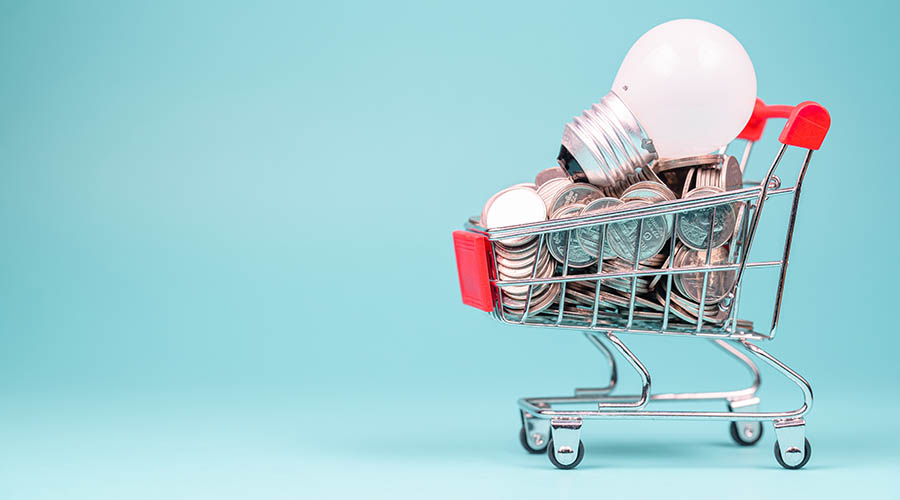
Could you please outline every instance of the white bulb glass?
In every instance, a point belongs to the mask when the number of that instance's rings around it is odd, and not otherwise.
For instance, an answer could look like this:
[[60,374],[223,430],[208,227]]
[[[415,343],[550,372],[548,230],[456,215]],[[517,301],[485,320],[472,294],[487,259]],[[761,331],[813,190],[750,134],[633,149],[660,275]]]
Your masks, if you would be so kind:
[[701,20],[681,19],[658,25],[640,37],[627,54],[614,81],[612,90],[625,104],[652,140],[660,157],[671,158],[707,154],[732,141],[747,123],[751,115],[757,94],[756,75],[750,58],[738,40],[719,26]]

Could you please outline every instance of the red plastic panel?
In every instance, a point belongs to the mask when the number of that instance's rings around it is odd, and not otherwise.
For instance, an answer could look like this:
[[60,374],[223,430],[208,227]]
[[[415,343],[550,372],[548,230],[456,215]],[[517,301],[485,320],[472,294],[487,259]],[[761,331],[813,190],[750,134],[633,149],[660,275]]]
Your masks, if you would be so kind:
[[761,138],[768,119],[773,118],[787,118],[788,120],[778,140],[784,144],[810,149],[819,149],[830,127],[830,116],[824,107],[816,103],[809,101],[802,103],[796,107],[780,105],[766,105],[761,99],[757,98],[753,112],[747,124],[737,138],[755,142]]
[[795,107],[779,137],[779,141],[785,144],[813,150],[819,149],[830,127],[830,115],[824,107],[812,101],[806,101]]
[[489,312],[493,310],[489,263],[491,253],[489,239],[482,235],[467,231],[458,230],[453,232],[453,236],[462,300],[464,304]]

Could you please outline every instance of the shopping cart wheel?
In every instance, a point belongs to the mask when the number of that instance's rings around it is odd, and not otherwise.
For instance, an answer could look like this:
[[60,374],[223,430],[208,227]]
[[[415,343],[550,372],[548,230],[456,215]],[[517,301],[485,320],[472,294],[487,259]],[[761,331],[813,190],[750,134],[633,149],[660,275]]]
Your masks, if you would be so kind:
[[804,456],[801,462],[795,465],[788,465],[784,462],[778,440],[775,442],[774,449],[775,458],[780,465],[786,469],[793,470],[799,469],[805,466],[808,462],[811,456],[811,446],[808,439],[804,439]]
[[544,453],[547,447],[546,442],[543,447],[537,448],[533,448],[529,443],[527,438],[526,431],[523,426],[520,430],[519,436],[520,442],[525,450],[529,453],[534,454],[539,454]]
[[[730,433],[732,438],[738,445],[745,446],[751,446],[760,441],[763,431],[763,426],[761,421],[732,421],[730,424]],[[759,401],[758,396],[737,400],[728,401],[728,408],[729,412],[748,412],[753,413],[758,411]]]
[[547,447],[549,459],[554,466],[560,469],[572,469],[579,465],[584,456],[584,447],[582,441],[579,440],[577,455],[574,461],[569,464],[563,464],[558,461],[556,457],[553,439],[551,438]]
[[745,446],[752,446],[759,442],[763,433],[763,427],[761,422],[733,422],[730,423],[730,433],[732,438],[738,445]]

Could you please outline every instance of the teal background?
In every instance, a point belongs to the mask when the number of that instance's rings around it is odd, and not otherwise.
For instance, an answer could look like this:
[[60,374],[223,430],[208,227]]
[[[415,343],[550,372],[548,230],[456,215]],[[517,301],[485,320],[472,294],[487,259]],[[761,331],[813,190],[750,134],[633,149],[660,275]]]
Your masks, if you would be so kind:
[[[113,2],[4,2],[0,6],[0,493],[4,499],[439,497],[714,497],[894,495],[900,445],[891,415],[897,410],[896,233],[898,77],[895,4],[859,2],[850,7],[814,2],[491,3]],[[778,340],[764,346],[812,381],[817,402],[807,419],[813,459],[802,472],[782,471],[773,460],[771,426],[755,449],[733,446],[722,423],[591,421],[585,428],[586,459],[576,471],[563,472],[519,449],[516,398],[601,383],[607,373],[581,336],[504,326],[460,303],[450,236],[496,189],[527,180],[554,161],[563,124],[606,93],[625,52],[638,36],[661,21],[695,16],[721,25],[741,40],[756,65],[760,95],[770,103],[822,102],[832,113],[833,127],[807,176]],[[656,390],[714,389],[746,384],[746,375],[702,341],[625,338],[652,372]],[[767,369],[761,394],[766,409],[794,408],[800,394]],[[756,176],[775,152],[778,126],[771,128],[753,156]],[[770,286],[747,298],[749,311],[773,294]],[[779,242],[777,234],[766,232],[760,241]]]

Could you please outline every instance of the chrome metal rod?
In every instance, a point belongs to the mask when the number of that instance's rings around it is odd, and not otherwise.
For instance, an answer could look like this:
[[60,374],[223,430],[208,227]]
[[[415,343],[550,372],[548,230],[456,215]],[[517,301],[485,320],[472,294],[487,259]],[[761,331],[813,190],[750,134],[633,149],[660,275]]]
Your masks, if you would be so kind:
[[580,397],[609,394],[616,387],[617,381],[617,367],[613,354],[600,339],[597,334],[584,332],[584,336],[602,353],[608,362],[610,374],[607,386],[596,388],[576,388],[574,392],[576,397]]
[[789,260],[795,223],[798,210],[802,184],[814,150],[808,150],[806,155],[795,186],[795,191],[789,220],[785,238],[783,255],[772,320],[769,336],[774,339],[779,318],[783,295],[787,269]]
[[[746,411],[670,411],[630,410],[624,411],[602,410],[558,410],[537,406],[538,402],[542,403],[571,404],[594,402],[576,398],[523,398],[518,401],[519,407],[539,418],[566,417],[580,417],[586,419],[664,419],[697,420],[754,421],[768,421],[799,418],[806,414],[811,408],[813,399],[812,390],[808,382],[801,376],[758,346],[742,340],[739,345],[774,368],[798,386],[803,394],[803,404],[797,409],[778,412]],[[680,398],[669,398],[668,401],[678,400],[707,399],[703,398],[678,397]],[[697,393],[704,396],[710,393]],[[661,400],[657,395],[655,400]],[[602,398],[607,400],[612,398]]]
[[735,278],[735,287],[740,283],[744,272],[756,233],[757,228],[762,212],[763,206],[767,198],[767,193],[770,187],[770,182],[778,165],[786,151],[787,145],[782,144],[762,183],[761,189],[753,216],[741,261],[740,267]]
[[[691,274],[707,270],[711,272],[732,271],[739,269],[739,264],[723,264],[704,267],[678,267],[670,269],[650,269],[634,271],[605,272],[601,274],[583,274],[535,279],[514,279],[495,281],[499,287],[519,285],[587,281],[593,281],[599,278],[607,279],[619,277],[623,278],[674,274]],[[775,267],[780,267],[782,261],[764,261],[747,264],[746,268]]]
[[749,161],[750,155],[755,141],[747,141],[739,164],[742,175],[743,174]]
[[[472,230],[485,235],[494,241],[515,237],[536,235],[545,232],[555,232],[594,225],[681,213],[714,206],[748,200],[758,200],[762,190],[762,185],[710,195],[700,198],[680,199],[643,206],[628,208],[607,212],[560,219],[551,219],[541,222],[506,227],[487,230],[474,225],[467,226]],[[794,188],[773,189],[766,191],[766,198],[793,193]]]
[[606,408],[633,409],[639,409],[645,407],[649,401],[651,386],[650,374],[640,361],[625,345],[622,341],[611,332],[607,332],[606,337],[616,348],[622,356],[626,358],[641,378],[642,388],[639,400],[624,403],[612,402],[607,403],[599,402],[597,406],[601,409]]

